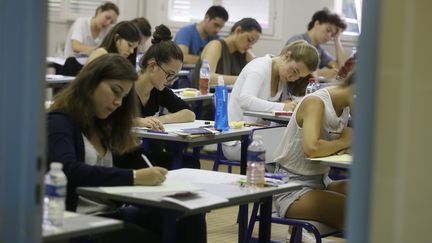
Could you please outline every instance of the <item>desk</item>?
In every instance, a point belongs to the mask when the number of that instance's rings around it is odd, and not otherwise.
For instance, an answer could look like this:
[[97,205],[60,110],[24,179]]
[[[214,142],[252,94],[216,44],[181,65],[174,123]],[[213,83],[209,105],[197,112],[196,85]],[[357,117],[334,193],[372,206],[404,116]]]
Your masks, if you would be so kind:
[[288,123],[291,117],[292,116],[278,116],[271,114],[273,113],[266,112],[248,111],[244,111],[242,115],[254,117],[261,118],[264,120],[267,120],[276,122],[286,124]]
[[[259,242],[270,242],[270,236],[271,232],[270,221],[272,208],[272,195],[287,192],[300,188],[300,184],[289,183],[275,187],[268,187],[256,189],[241,187],[236,183],[239,178],[244,178],[245,176],[220,172],[195,169],[181,169],[170,171],[167,175],[167,181],[182,183],[182,178],[186,178],[186,182],[190,183],[200,188],[198,192],[202,191],[218,197],[226,199],[224,202],[217,202],[210,205],[201,206],[197,206],[192,209],[188,209],[179,205],[161,200],[160,198],[173,193],[173,191],[158,191],[153,190],[140,192],[136,190],[132,192],[108,192],[105,188],[95,187],[81,187],[76,190],[80,195],[96,197],[100,198],[150,207],[154,207],[158,210],[167,212],[164,218],[164,230],[163,234],[164,242],[174,242],[176,237],[175,220],[182,216],[209,212],[211,210],[236,205],[241,205],[253,202],[263,201],[260,212],[261,217],[259,233]],[[239,219],[239,242],[243,242],[247,221],[247,214],[243,214]]]
[[317,163],[337,168],[343,168],[348,169],[351,167],[352,163],[352,155],[348,154],[343,154],[341,155],[336,155],[324,157],[316,158],[306,158],[306,160],[312,163]]
[[79,214],[71,212],[65,212],[64,217],[64,221],[63,225],[60,229],[56,229],[51,231],[43,230],[43,242],[54,242],[59,241],[64,242],[71,238],[81,236],[100,233],[109,231],[113,231],[118,230],[123,228],[123,222],[118,220],[88,215]]
[[51,88],[60,87],[64,85],[68,84],[74,80],[76,78],[72,76],[57,75],[47,74],[46,75],[46,79],[47,87]]
[[[256,127],[245,127],[237,129],[231,129],[228,131],[222,132],[218,134],[208,136],[192,137],[183,137],[176,134],[174,132],[184,128],[194,128],[208,125],[202,120],[197,120],[193,122],[166,124],[164,126],[167,133],[155,133],[144,130],[136,129],[134,131],[136,135],[140,138],[150,139],[167,142],[170,142],[173,150],[173,156],[172,169],[177,169],[182,167],[182,151],[189,145],[194,147],[230,141],[241,140],[241,166],[240,170],[242,175],[246,174],[247,154],[247,147],[249,143],[249,133]],[[197,156],[198,151],[194,150],[194,155]]]

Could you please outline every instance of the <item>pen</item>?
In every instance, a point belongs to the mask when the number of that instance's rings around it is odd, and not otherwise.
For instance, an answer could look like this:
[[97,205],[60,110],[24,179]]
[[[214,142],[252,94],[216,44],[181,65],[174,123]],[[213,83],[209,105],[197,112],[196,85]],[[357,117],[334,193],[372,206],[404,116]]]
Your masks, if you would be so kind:
[[342,134],[342,132],[332,131],[327,132],[330,134],[340,134],[338,135]]
[[147,164],[149,167],[150,168],[154,167],[153,166],[149,160],[146,155],[142,154],[141,155],[141,156]]
[[146,130],[148,131],[146,132],[153,133],[168,134],[169,133],[165,131],[153,130],[149,129],[150,130]]

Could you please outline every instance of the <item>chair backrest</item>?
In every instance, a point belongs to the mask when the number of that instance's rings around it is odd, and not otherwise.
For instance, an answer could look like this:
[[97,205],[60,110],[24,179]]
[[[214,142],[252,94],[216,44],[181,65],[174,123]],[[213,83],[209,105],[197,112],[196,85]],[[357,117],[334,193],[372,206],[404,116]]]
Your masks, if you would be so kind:
[[73,57],[68,57],[65,61],[64,65],[63,66],[63,75],[70,76],[76,76],[80,71],[83,67],[83,64],[80,63],[77,58]]
[[252,138],[256,135],[260,135],[264,144],[266,148],[266,157],[265,162],[266,164],[273,163],[274,161],[274,152],[283,137],[284,132],[286,128],[286,126],[274,126],[272,127],[267,127],[253,130],[252,134]]

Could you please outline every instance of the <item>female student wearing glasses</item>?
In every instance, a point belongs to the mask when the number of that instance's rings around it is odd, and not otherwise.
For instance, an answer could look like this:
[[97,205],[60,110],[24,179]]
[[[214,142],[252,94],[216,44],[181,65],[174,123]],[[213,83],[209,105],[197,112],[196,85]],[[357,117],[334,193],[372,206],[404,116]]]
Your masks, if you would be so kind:
[[[140,70],[139,77],[134,89],[139,101],[139,108],[142,117],[136,118],[136,125],[148,127],[155,130],[164,131],[164,124],[169,123],[190,122],[195,120],[195,114],[187,103],[177,96],[173,92],[169,87],[178,79],[177,75],[182,66],[183,59],[183,55],[179,47],[173,42],[170,30],[164,25],[156,26],[152,41],[152,45],[146,52],[140,61]],[[167,157],[167,153],[160,152],[156,145],[152,144],[148,157],[158,164],[158,161],[164,161],[168,164],[172,157]],[[186,167],[190,167],[199,168],[199,161],[191,157],[186,156],[183,160]],[[166,108],[170,114],[159,114],[161,107]],[[165,167],[169,165],[161,165]]]

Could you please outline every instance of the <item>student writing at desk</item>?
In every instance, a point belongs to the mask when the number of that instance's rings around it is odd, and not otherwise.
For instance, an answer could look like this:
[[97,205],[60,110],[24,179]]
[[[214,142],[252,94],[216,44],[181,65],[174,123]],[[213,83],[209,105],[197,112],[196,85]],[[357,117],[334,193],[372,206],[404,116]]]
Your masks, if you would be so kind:
[[72,25],[69,31],[65,41],[65,45],[64,56],[65,58],[73,56],[77,56],[81,54],[89,55],[102,41],[102,40],[108,32],[110,26],[116,22],[119,14],[119,10],[117,6],[113,3],[109,2],[105,2],[96,9],[95,16],[90,18],[82,17],[78,18]]
[[[187,103],[180,98],[169,88],[178,78],[178,73],[182,67],[183,55],[179,47],[173,42],[170,30],[164,25],[156,26],[152,41],[152,45],[146,52],[140,61],[140,71],[138,80],[134,88],[134,91],[138,99],[138,105],[141,117],[134,119],[137,126],[147,127],[154,130],[160,131],[164,131],[164,123],[172,123],[191,122],[195,120],[195,114]],[[162,151],[164,147],[156,143],[150,143],[150,149],[146,154],[153,163],[158,164],[169,169],[172,158],[170,154]],[[200,164],[198,160],[190,156],[183,155],[183,167],[200,168]],[[166,108],[170,114],[159,114],[161,108]]]
[[115,25],[105,37],[100,46],[94,51],[92,53],[87,60],[86,64],[90,63],[91,61],[100,56],[109,53],[117,53],[126,58],[130,61],[133,66],[137,65],[136,64],[136,60],[137,50],[139,44],[141,40],[141,33],[137,25],[130,21],[122,21]]
[[[129,161],[131,165],[124,162],[120,164],[113,158],[113,154],[121,154],[134,149],[137,143],[131,132],[132,123],[135,116],[135,96],[131,91],[133,84],[138,78],[134,67],[124,57],[117,54],[105,54],[95,59],[83,68],[73,83],[56,96],[48,116],[48,161],[55,161],[63,163],[63,169],[68,181],[66,204],[67,210],[119,219],[126,221],[125,230],[100,237],[102,242],[160,242],[162,225],[162,215],[156,211],[127,205],[120,207],[111,203],[95,200],[91,198],[77,197],[76,188],[83,186],[103,186],[158,185],[164,181],[167,170],[160,167],[155,167],[135,170],[126,167],[132,166],[137,167],[145,161]],[[179,233],[178,237],[179,242],[206,242],[206,223],[203,215],[184,217],[178,221]]]
[[[320,55],[320,60],[319,69],[315,72],[316,76],[322,76],[328,79],[334,78],[338,71],[338,69],[342,67],[346,59],[340,39],[340,36],[347,26],[344,20],[338,15],[325,8],[325,9],[315,12],[311,20],[308,25],[308,30],[306,33],[292,36],[287,42],[286,45],[297,40],[305,40],[316,47]],[[336,54],[336,59],[325,50],[320,46],[331,40],[333,40]]]
[[194,64],[199,60],[199,55],[204,47],[210,41],[219,38],[218,33],[224,26],[226,21],[228,21],[228,14],[226,10],[221,6],[211,6],[207,11],[204,18],[201,22],[192,24],[186,26],[181,28],[177,33],[174,40],[179,46],[182,51],[185,58],[185,64]]
[[[274,57],[269,55],[255,59],[248,63],[241,72],[232,90],[228,105],[228,115],[230,121],[245,121],[255,123],[261,121],[257,118],[253,118],[242,115],[244,111],[254,111],[271,112],[275,110],[282,110],[289,111],[294,109],[297,103],[295,100],[281,100],[282,92],[286,87],[287,81],[292,83],[300,78],[308,75],[316,69],[318,65],[319,59],[316,49],[305,41],[297,41],[287,46],[280,55]],[[224,143],[222,147],[225,157],[231,160],[240,160],[240,151],[241,143],[238,141]],[[304,94],[305,85],[297,91]]]
[[337,229],[344,229],[344,225],[346,198],[346,180],[332,181],[328,176],[329,166],[315,164],[305,161],[305,157],[320,157],[342,152],[351,146],[351,128],[347,127],[350,110],[353,104],[353,74],[340,85],[322,89],[308,95],[300,101],[286,129],[281,142],[275,151],[276,173],[285,173],[291,181],[297,182],[303,185],[302,189],[290,193],[278,195],[275,199],[275,204],[280,217],[296,218],[319,221]]

